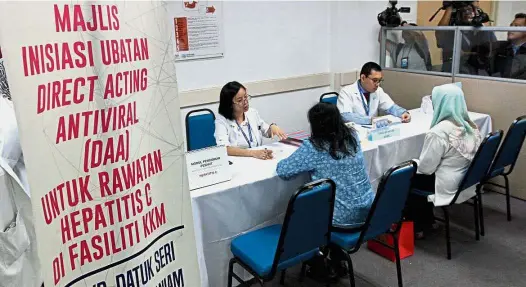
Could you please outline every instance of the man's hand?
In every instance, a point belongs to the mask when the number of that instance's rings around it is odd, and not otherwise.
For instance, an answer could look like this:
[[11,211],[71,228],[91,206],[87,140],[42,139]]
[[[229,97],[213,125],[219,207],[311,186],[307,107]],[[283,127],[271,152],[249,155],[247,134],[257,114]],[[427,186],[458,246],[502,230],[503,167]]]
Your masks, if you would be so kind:
[[449,26],[449,23],[451,19],[453,11],[453,1],[443,1],[443,5],[442,9],[445,10],[445,11],[441,19],[438,23],[438,26]]
[[449,7],[452,7],[453,5],[453,1],[443,1],[443,5],[442,8],[445,9]]
[[410,116],[409,112],[404,112],[406,113],[402,114],[401,119],[403,123],[407,123],[411,121],[411,114]]

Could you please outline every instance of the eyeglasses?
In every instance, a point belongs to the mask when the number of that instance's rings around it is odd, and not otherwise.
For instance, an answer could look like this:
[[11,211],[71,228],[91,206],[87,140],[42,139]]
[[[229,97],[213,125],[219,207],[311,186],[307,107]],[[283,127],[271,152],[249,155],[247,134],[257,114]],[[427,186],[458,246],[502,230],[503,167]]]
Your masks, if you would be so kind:
[[379,79],[367,77],[369,79],[376,85],[380,85],[384,80],[383,78]]
[[242,106],[240,105],[243,105],[246,101],[247,103],[252,99],[251,95],[247,94],[244,97],[234,101],[234,104]]

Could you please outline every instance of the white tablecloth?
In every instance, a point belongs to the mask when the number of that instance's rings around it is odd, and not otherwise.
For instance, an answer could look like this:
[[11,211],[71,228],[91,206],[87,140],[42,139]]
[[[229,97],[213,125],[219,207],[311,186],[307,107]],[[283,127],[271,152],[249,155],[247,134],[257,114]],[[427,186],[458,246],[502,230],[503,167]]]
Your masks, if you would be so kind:
[[[289,181],[280,180],[277,176],[275,170],[278,161],[290,155],[297,148],[279,143],[275,143],[266,147],[274,151],[275,159],[267,161],[258,160],[253,158],[230,158],[233,178],[231,181],[200,189],[191,192],[197,248],[201,277],[201,286],[221,287],[226,286],[227,280],[228,261],[231,257],[230,248],[231,241],[236,237],[247,232],[282,221],[289,198],[298,187],[310,180],[307,173]],[[403,161],[418,158],[421,150],[426,132],[431,122],[431,116],[423,114],[417,110],[413,110],[411,123],[400,125],[402,135],[378,141],[362,143],[369,175],[374,187],[377,186],[382,174],[389,168]],[[469,113],[484,134],[491,131],[491,120],[488,115]]]
[[[432,115],[421,113],[420,109],[410,110],[412,117],[411,123],[401,124],[400,137],[393,137],[373,142],[377,145],[376,155],[370,163],[371,169],[369,174],[372,184],[376,188],[383,173],[391,167],[404,161],[418,158],[422,149],[426,133],[429,129],[432,119]],[[470,112],[470,117],[480,129],[481,134],[485,135],[493,130],[490,116],[478,113]]]

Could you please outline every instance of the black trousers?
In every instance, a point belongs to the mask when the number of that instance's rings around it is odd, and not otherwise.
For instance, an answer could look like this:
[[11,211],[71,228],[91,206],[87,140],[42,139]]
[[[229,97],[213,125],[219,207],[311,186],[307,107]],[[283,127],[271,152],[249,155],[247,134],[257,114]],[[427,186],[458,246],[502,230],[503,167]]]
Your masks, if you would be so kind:
[[[420,232],[431,227],[432,224],[435,223],[433,210],[434,206],[432,203],[427,201],[427,197],[417,195],[410,193],[408,197],[404,211],[404,216],[406,220],[414,221],[414,232]],[[416,174],[413,180],[412,189],[417,189],[434,193],[435,185],[435,175],[430,175]]]

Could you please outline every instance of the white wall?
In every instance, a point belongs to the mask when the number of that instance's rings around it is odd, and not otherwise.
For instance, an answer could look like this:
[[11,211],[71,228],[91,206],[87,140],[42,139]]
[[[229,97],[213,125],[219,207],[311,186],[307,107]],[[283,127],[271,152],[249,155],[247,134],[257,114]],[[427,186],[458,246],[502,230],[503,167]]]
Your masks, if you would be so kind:
[[240,82],[256,81],[325,72],[329,72],[328,57],[329,44],[327,15],[328,11],[328,2],[299,2],[289,1],[285,2],[271,1],[224,1],[223,6],[225,53],[224,58],[212,60],[202,60],[177,63],[177,75],[180,91],[224,85],[228,81],[236,80]]
[[[329,34],[331,35],[331,72],[347,72],[354,69],[360,69],[363,64],[368,61],[379,62],[380,48],[378,41],[378,35],[380,28],[377,19],[377,15],[389,6],[388,1],[331,1],[329,18],[330,26]],[[399,1],[397,7],[409,7],[412,13],[400,13],[402,19],[411,22],[416,22],[417,16],[417,1]]]
[[[229,1],[223,2],[225,53],[225,57],[220,59],[182,62],[177,63],[177,75],[180,91],[186,91],[221,86],[229,81],[236,80],[242,83],[322,73],[338,73],[359,70],[366,61],[379,61],[378,31],[380,27],[377,22],[377,15],[388,6],[388,1],[374,1]],[[309,129],[305,113],[318,99],[322,92],[330,91],[330,87],[325,87],[257,97],[251,103],[268,122],[275,122],[288,131]],[[413,13],[401,15],[405,19],[416,21],[416,1],[400,1],[398,7],[410,6]],[[189,110],[204,107],[217,111],[217,103],[205,106],[182,108],[183,118]]]
[[[309,126],[307,120],[307,113],[308,109],[318,102],[321,94],[330,91],[329,87],[321,88],[311,89],[275,95],[256,97],[250,102],[250,106],[256,108],[264,120],[270,123],[276,123],[287,132],[291,132],[299,130],[309,130]],[[198,108],[208,108],[217,113],[218,103],[199,106]],[[188,112],[198,107],[182,108],[183,125],[184,123],[184,118]]]
[[[509,26],[512,21],[514,20],[514,16],[518,13],[523,12],[521,13],[526,13],[526,1],[498,1],[496,8],[497,9],[495,17],[495,26]],[[507,32],[495,32],[498,39],[503,41],[507,40]]]
[[[228,81],[236,80],[242,83],[254,81],[291,77],[310,74],[329,72],[329,45],[328,24],[329,2],[295,2],[257,1],[235,2],[223,2],[224,20],[225,57],[220,59],[183,62],[176,63],[179,91],[184,91],[224,85]],[[306,112],[317,101],[322,93],[329,91],[328,87],[257,97],[249,104],[257,109],[266,121],[277,123],[287,131],[307,129]],[[189,110],[204,107],[217,111],[218,103],[204,106],[181,109],[183,118]]]
[[517,1],[498,1],[497,3],[496,26],[509,26],[512,21],[514,20],[514,16],[518,13],[526,13],[526,1],[522,0]]

